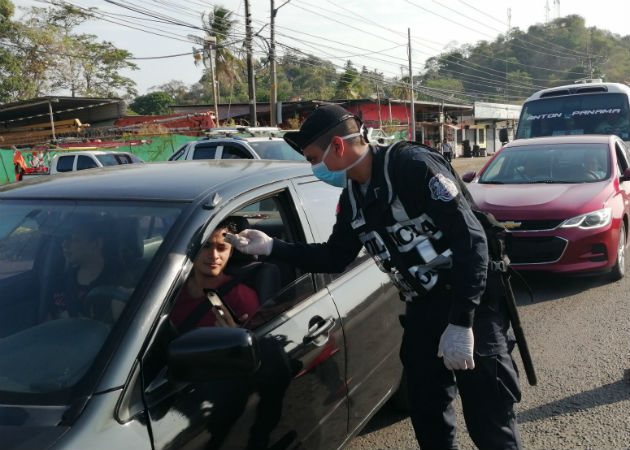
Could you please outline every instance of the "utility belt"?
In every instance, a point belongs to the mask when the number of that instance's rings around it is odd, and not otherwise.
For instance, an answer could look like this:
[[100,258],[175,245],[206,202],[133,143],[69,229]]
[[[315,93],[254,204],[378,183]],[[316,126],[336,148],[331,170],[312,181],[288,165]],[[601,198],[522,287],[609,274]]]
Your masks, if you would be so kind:
[[412,303],[420,301],[425,301],[436,296],[440,296],[449,295],[453,288],[452,283],[452,271],[449,269],[442,269],[437,271],[438,277],[437,283],[429,291],[423,290],[417,295],[411,297],[407,296],[401,292],[399,292],[399,299],[407,303]]
[[[436,296],[441,296],[448,295],[452,292],[453,286],[453,280],[452,271],[449,269],[437,270],[438,276],[438,280],[436,285],[429,291],[424,291],[420,294],[412,297],[405,296],[401,291],[399,295],[400,300],[408,303],[412,303],[418,301],[425,301]],[[510,260],[506,254],[501,260],[490,260],[488,263],[488,274],[486,286],[487,290],[493,290],[494,286],[490,287],[488,282],[490,279],[508,271]]]

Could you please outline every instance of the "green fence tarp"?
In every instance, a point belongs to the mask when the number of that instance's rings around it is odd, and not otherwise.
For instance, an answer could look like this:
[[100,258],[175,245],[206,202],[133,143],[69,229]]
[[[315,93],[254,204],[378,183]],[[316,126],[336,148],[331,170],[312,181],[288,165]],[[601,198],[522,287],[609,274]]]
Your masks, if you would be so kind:
[[[125,151],[132,153],[138,156],[146,162],[166,161],[171,154],[187,142],[193,140],[198,140],[199,136],[173,135],[149,137],[130,136],[128,139],[120,140],[120,144],[116,150]],[[15,181],[15,175],[13,161],[13,150],[0,148],[0,185]],[[125,145],[125,141],[133,141],[137,143],[138,139],[145,139],[147,143],[140,145]]]

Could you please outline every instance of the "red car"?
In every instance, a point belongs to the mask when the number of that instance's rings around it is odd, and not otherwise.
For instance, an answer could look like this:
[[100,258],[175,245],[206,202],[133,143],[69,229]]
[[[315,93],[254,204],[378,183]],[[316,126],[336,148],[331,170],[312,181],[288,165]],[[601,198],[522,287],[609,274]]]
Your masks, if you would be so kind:
[[509,230],[508,251],[513,267],[519,270],[537,270],[561,273],[611,272],[612,279],[620,279],[625,275],[630,209],[630,174],[628,150],[622,140],[616,136],[592,135],[571,135],[517,140],[507,144],[482,168],[479,174],[467,172],[463,177],[478,207],[493,214]]

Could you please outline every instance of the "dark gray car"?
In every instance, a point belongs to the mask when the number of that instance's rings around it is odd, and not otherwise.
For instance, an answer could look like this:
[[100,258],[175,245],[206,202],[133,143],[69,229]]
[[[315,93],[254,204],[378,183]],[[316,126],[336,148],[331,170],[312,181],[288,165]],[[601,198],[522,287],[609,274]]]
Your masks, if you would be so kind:
[[[206,327],[178,334],[168,315],[191,269],[194,257],[216,225],[227,216],[239,216],[249,226],[293,242],[318,242],[328,239],[340,191],[314,178],[307,163],[254,160],[234,160],[144,164],[40,178],[0,188],[0,440],[2,449],[95,449],[290,448],[329,449],[342,447],[398,388],[402,370],[398,356],[401,333],[398,318],[404,307],[388,277],[363,253],[344,273],[332,275],[303,273],[278,261],[268,260],[263,263],[276,269],[277,289],[240,328]],[[95,219],[109,221],[105,251],[117,258],[113,268],[118,275],[89,290],[81,307],[63,317],[51,314],[55,307],[72,299],[59,297],[58,289],[67,279],[64,244],[70,230],[90,230]]]

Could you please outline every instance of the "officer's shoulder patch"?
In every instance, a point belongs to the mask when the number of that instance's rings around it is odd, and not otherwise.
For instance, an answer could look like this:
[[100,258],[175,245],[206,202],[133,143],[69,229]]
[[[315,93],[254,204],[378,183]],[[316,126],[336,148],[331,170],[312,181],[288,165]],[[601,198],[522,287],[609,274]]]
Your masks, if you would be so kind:
[[442,174],[439,173],[432,177],[429,182],[429,186],[431,194],[431,198],[434,200],[440,200],[446,202],[453,200],[457,196],[459,192],[455,182],[448,178]]

